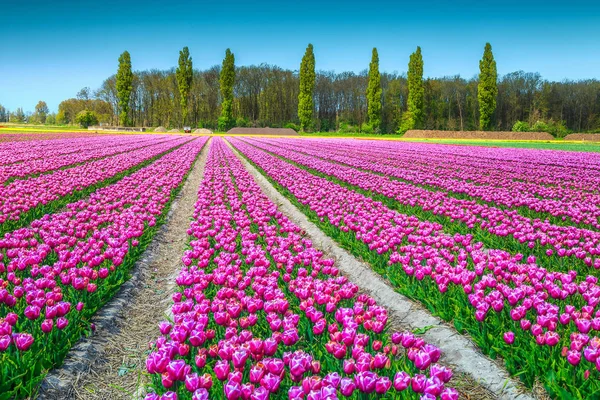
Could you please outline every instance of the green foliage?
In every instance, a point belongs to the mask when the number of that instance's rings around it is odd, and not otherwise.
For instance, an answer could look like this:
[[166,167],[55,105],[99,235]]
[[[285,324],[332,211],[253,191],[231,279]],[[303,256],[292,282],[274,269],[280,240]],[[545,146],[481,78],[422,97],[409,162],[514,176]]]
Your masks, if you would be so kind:
[[340,121],[338,132],[341,133],[355,133],[359,132],[359,131],[358,127],[349,123],[345,121],[341,122]]
[[284,125],[284,128],[292,129],[296,131],[297,133],[300,129],[300,128],[297,124],[293,123],[288,123]]
[[313,96],[316,78],[315,67],[315,59],[313,49],[313,45],[309,44],[303,57],[301,62],[299,75],[300,87],[298,97],[298,117],[300,121],[300,130],[303,132],[311,129],[314,109],[314,103]]
[[529,125],[527,122],[521,121],[516,121],[512,128],[512,131],[515,132],[528,132],[529,130]]
[[130,54],[126,51],[120,54],[118,71],[116,77],[116,86],[118,105],[120,111],[119,118],[120,124],[127,127],[130,123],[128,115],[129,113],[131,93],[133,88],[133,77]]
[[57,117],[56,113],[52,113],[47,115],[45,123],[48,124],[53,125],[57,123]]
[[64,110],[60,110],[60,107],[59,110],[57,114],[56,115],[56,123],[60,125],[64,125],[69,123],[69,122],[66,115]]
[[400,130],[400,134],[412,129],[420,129],[423,127],[424,113],[424,97],[423,74],[423,60],[420,47],[417,47],[416,51],[410,55],[407,78],[408,90],[407,111],[402,116],[402,120]]
[[246,118],[242,117],[238,117],[235,121],[235,126],[238,127],[250,127],[251,125],[251,123]]
[[42,124],[46,122],[46,119],[49,112],[48,106],[47,106],[46,102],[40,100],[35,107],[35,111],[36,119]]
[[8,122],[9,118],[9,113],[5,107],[0,104],[0,122]]
[[486,43],[484,51],[483,57],[479,64],[480,69],[478,89],[478,96],[480,116],[480,130],[492,130],[493,118],[496,108],[496,100],[498,94],[497,79],[497,70],[490,43]]
[[367,105],[367,112],[369,124],[372,128],[372,131],[379,132],[381,123],[382,101],[382,96],[381,79],[379,69],[379,61],[377,49],[373,47],[372,54],[372,59],[369,67],[368,84],[366,93]]
[[187,121],[188,108],[187,105],[189,94],[193,81],[193,72],[192,59],[189,54],[189,50],[187,46],[180,51],[178,66],[176,70],[176,75],[180,97],[180,102],[183,118],[182,117],[184,126]]
[[98,124],[98,116],[95,112],[87,110],[83,110],[76,115],[75,122],[77,123],[84,128]]
[[235,123],[235,120],[233,116],[233,89],[235,81],[235,61],[234,54],[227,48],[220,75],[220,89],[222,98],[221,111],[221,115],[218,120],[218,127],[220,131],[227,131],[233,127]]
[[370,134],[377,133],[375,128],[371,124],[367,123],[364,123],[361,125],[360,132],[366,134]]
[[402,114],[399,128],[397,133],[402,134],[406,133],[409,129],[410,130],[414,128],[414,119],[409,111],[406,111]]
[[551,120],[545,121],[541,120],[537,120],[531,127],[528,123],[522,121],[518,121],[513,125],[512,132],[545,132],[549,133],[555,137],[560,138],[564,138],[569,132],[565,125],[562,121],[557,121]]
[[553,121],[555,120],[542,121],[538,120],[531,126],[530,131],[537,132],[545,132],[549,133],[555,137],[560,138],[564,138],[569,132],[562,121]]
[[26,117],[24,112],[22,108],[20,107],[18,108],[17,108],[15,112],[11,113],[9,118],[11,123],[12,122],[22,123],[26,121]]

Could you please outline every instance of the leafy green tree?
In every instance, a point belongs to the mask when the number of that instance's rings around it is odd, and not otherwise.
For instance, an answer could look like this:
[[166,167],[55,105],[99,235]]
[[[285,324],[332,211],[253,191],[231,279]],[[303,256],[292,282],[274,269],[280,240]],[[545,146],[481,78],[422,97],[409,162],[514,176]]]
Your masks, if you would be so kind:
[[53,125],[57,123],[56,118],[57,117],[55,113],[50,113],[52,114],[48,114],[46,120],[46,124],[50,124]]
[[235,120],[233,116],[233,88],[235,81],[235,61],[234,54],[227,48],[223,62],[219,80],[222,99],[221,108],[221,115],[218,120],[218,127],[220,131],[226,131],[232,128],[235,124]]
[[190,56],[188,47],[186,45],[180,52],[178,64],[178,68],[176,70],[176,75],[180,97],[180,101],[183,117],[183,124],[185,125],[187,121],[188,107],[187,107],[190,89],[191,89],[193,81],[193,72],[192,59]]
[[411,129],[420,129],[423,127],[424,111],[424,97],[423,74],[423,60],[420,47],[417,47],[416,51],[410,55],[407,78],[408,84],[408,91],[407,110],[402,116],[401,133]]
[[47,106],[46,102],[40,100],[35,107],[35,115],[37,120],[42,123],[42,124],[46,122],[46,118],[49,112],[48,106]]
[[300,88],[298,98],[298,116],[300,123],[300,127],[301,131],[305,131],[311,128],[314,106],[313,94],[315,86],[316,75],[315,70],[315,59],[313,49],[313,45],[309,44],[303,57],[300,66],[299,79]]
[[492,130],[493,117],[496,109],[496,104],[498,92],[497,81],[497,70],[490,43],[486,43],[483,56],[479,64],[480,69],[478,89],[478,96],[480,116],[480,129],[485,130]]
[[129,126],[129,120],[128,116],[130,103],[131,94],[133,87],[133,77],[130,54],[126,51],[119,56],[119,66],[116,78],[116,86],[118,102],[118,106],[120,111],[119,119],[121,126]]
[[369,73],[368,84],[366,93],[368,117],[369,124],[377,134],[379,132],[381,123],[382,101],[382,97],[381,78],[379,70],[379,59],[377,49],[373,47],[372,54],[372,58],[369,69]]
[[84,128],[86,128],[93,125],[97,125],[98,123],[98,116],[95,112],[88,110],[83,110],[76,115],[75,122],[77,123]]
[[18,108],[17,108],[15,112],[10,114],[10,122],[14,122],[21,123],[25,122],[25,118],[26,118],[25,114],[22,108],[20,107]]
[[9,113],[5,107],[0,104],[0,122],[8,122],[9,117]]

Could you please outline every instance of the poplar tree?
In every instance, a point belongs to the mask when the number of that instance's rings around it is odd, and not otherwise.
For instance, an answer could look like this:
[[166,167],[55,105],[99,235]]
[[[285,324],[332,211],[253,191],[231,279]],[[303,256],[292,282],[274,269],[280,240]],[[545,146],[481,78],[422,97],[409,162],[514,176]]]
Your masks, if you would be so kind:
[[188,47],[186,45],[180,52],[178,64],[178,68],[176,70],[176,77],[180,94],[180,104],[182,109],[183,123],[185,126],[187,118],[188,110],[187,106],[190,89],[193,81],[193,72],[192,59],[190,56]]
[[369,68],[369,74],[367,91],[366,91],[368,118],[370,124],[375,132],[378,133],[380,129],[382,104],[381,99],[382,93],[380,72],[379,71],[379,61],[377,49],[373,47],[372,54],[372,59]]
[[220,89],[222,98],[221,109],[221,115],[218,121],[218,126],[220,131],[226,131],[230,129],[235,125],[235,121],[233,117],[233,89],[235,81],[235,61],[234,54],[227,48],[220,75]]
[[313,51],[313,45],[309,44],[303,57],[301,62],[299,75],[300,87],[298,98],[298,116],[300,123],[300,127],[301,131],[309,130],[312,122],[314,105],[313,98],[316,77],[315,70],[315,59]]
[[407,82],[408,80],[408,90],[407,111],[403,114],[402,118],[401,133],[411,129],[419,129],[423,127],[424,103],[423,68],[423,60],[420,47],[417,47],[416,51],[410,55],[408,67]]
[[491,130],[496,106],[496,99],[498,94],[497,81],[497,74],[496,63],[494,59],[490,43],[486,43],[483,56],[479,64],[480,69],[478,89],[478,96],[480,116],[480,130]]
[[129,123],[128,115],[130,99],[132,90],[133,75],[132,71],[130,54],[126,51],[119,56],[119,65],[116,77],[116,86],[118,102],[118,106],[120,111],[119,118],[120,124],[126,127]]

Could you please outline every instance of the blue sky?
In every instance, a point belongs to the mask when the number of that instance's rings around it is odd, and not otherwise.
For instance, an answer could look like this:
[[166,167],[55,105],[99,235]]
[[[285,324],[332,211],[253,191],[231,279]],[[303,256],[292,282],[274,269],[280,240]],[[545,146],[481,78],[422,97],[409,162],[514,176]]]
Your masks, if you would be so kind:
[[54,112],[63,99],[73,97],[81,87],[98,88],[104,79],[116,72],[118,55],[126,49],[131,53],[134,70],[171,68],[177,63],[178,51],[184,46],[189,46],[195,68],[204,69],[221,62],[227,46],[235,53],[237,65],[268,63],[296,70],[308,42],[314,44],[317,69],[358,72],[368,67],[372,47],[378,47],[381,71],[406,72],[409,54],[418,46],[422,46],[425,76],[436,77],[459,74],[468,78],[478,73],[478,63],[486,41],[491,42],[500,74],[521,70],[541,73],[544,78],[552,80],[600,78],[600,3],[596,1],[513,1],[491,2],[481,1],[362,1],[348,0],[341,2],[307,0],[299,1],[157,1],[80,0],[42,1],[0,0],[1,19],[0,30],[0,104],[11,110],[20,107],[31,112],[38,100],[45,100]]

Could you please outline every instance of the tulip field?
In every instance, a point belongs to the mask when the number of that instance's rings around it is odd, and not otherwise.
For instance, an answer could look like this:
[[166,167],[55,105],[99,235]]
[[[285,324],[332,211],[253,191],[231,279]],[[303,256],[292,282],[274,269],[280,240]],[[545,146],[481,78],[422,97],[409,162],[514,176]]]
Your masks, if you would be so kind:
[[203,173],[187,231],[187,247],[179,250],[181,261],[172,275],[169,308],[163,321],[149,321],[156,331],[146,355],[140,397],[149,400],[252,399],[457,399],[462,397],[453,366],[445,364],[443,346],[426,342],[421,332],[404,329],[390,318],[389,306],[341,272],[337,261],[312,243],[306,229],[279,209],[244,163],[248,163],[324,233],[375,272],[398,293],[421,305],[432,315],[452,325],[458,333],[467,335],[484,355],[498,360],[525,390],[540,386],[551,398],[600,399],[600,155],[592,153],[428,144],[381,140],[143,135],[57,135],[36,139],[14,135],[0,142],[0,399],[34,397],[47,372],[60,367],[75,342],[94,334],[93,315],[116,294],[167,218],[171,205],[201,158]]

